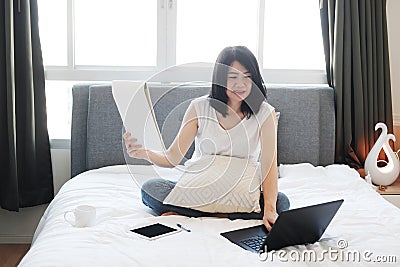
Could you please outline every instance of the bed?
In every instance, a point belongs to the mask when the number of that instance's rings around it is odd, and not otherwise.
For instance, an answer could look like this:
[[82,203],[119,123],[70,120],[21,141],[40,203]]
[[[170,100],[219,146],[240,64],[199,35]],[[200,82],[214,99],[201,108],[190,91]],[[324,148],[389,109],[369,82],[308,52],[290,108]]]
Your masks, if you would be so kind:
[[[110,84],[80,84],[73,87],[72,137],[71,142],[71,179],[65,183],[48,207],[38,225],[30,249],[19,266],[246,266],[284,265],[289,263],[298,266],[369,266],[387,264],[394,267],[400,260],[400,210],[385,200],[352,169],[344,165],[333,164],[334,152],[334,98],[332,89],[324,86],[268,86],[268,100],[281,114],[278,127],[279,190],[285,193],[291,201],[291,209],[343,198],[344,203],[318,243],[289,247],[263,255],[258,255],[244,250],[221,236],[221,232],[262,224],[257,220],[234,220],[208,217],[192,218],[181,216],[156,216],[141,202],[140,185],[148,179],[161,176],[173,180],[179,179],[180,172],[175,168],[171,169],[155,167],[145,162],[127,157],[122,148],[122,124],[113,101]],[[209,85],[184,85],[180,86],[155,84],[150,88],[158,123],[167,147],[171,142],[178,129],[189,100],[208,93]],[[169,225],[180,223],[191,230],[152,241],[148,241],[132,235],[128,229],[153,222],[159,222]],[[64,213],[83,203],[98,208],[95,226],[84,228],[75,228],[64,220]],[[193,146],[188,152],[187,157],[193,152]]]

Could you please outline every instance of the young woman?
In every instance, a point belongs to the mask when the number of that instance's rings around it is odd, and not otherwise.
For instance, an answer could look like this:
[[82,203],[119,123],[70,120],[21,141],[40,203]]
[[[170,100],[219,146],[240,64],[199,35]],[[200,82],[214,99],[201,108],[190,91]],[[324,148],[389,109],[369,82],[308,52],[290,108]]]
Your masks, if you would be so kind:
[[[152,179],[142,185],[142,201],[158,214],[163,215],[179,214],[193,217],[206,216],[223,216],[232,219],[240,218],[245,219],[262,219],[268,231],[277,218],[279,213],[289,208],[289,200],[283,193],[278,192],[277,183],[278,176],[277,157],[277,122],[274,108],[266,102],[266,91],[256,58],[249,49],[243,46],[236,46],[223,49],[217,58],[213,73],[212,87],[210,95],[193,100],[186,111],[181,128],[174,141],[165,153],[142,149],[135,138],[128,132],[124,134],[125,143],[129,156],[144,159],[156,165],[166,167],[173,167],[180,163],[194,139],[196,144],[193,158],[210,154],[235,156],[245,158],[259,159],[261,165],[262,185],[262,193],[260,199],[261,213],[243,213],[217,214],[206,213],[192,209],[163,204],[163,201],[175,186],[174,182],[162,179]],[[238,125],[246,128],[246,134],[242,134],[237,131]],[[211,140],[212,146],[203,145],[205,140]],[[213,120],[217,123],[207,123]]]

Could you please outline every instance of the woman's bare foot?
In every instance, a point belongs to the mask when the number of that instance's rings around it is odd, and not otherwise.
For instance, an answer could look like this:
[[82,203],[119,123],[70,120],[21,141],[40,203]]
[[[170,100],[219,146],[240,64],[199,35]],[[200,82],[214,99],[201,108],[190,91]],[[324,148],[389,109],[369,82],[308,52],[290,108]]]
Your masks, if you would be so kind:
[[169,211],[171,212],[166,212],[160,215],[163,216],[178,215],[180,215],[176,212]]

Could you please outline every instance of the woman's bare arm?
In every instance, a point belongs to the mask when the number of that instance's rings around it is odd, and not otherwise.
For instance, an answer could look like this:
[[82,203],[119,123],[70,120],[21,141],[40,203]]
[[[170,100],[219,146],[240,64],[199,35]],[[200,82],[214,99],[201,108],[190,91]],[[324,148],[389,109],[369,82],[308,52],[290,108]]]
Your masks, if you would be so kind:
[[271,229],[271,226],[275,221],[278,216],[276,209],[276,204],[278,192],[278,183],[277,181],[278,177],[277,154],[277,127],[276,116],[275,111],[272,111],[270,115],[263,124],[261,128],[261,132],[260,136],[261,142],[261,171],[263,179],[262,181],[262,185],[264,201],[264,217],[263,221],[268,230]]

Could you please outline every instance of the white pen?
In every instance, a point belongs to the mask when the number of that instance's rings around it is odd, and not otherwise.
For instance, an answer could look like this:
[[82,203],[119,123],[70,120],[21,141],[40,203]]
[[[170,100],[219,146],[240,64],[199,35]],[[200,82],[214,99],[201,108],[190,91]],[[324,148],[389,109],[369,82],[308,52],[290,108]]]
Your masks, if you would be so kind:
[[180,224],[177,224],[178,227],[187,232],[191,232],[191,230],[184,227]]

